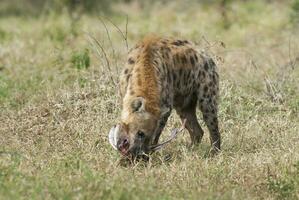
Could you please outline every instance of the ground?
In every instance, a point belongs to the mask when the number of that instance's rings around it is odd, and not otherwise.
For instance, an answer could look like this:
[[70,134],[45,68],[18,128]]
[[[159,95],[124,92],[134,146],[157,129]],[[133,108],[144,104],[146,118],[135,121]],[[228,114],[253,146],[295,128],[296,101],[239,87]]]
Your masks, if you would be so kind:
[[[171,3],[166,6],[155,4],[148,9],[143,10],[136,4],[125,5],[119,4],[113,7],[117,14],[108,17],[121,29],[125,31],[126,23],[125,13],[129,14],[127,35],[129,48],[149,32],[169,36],[178,36],[198,42],[199,47],[209,50],[217,59],[220,77],[219,123],[223,141],[221,154],[212,158],[206,155],[210,147],[207,130],[200,116],[200,121],[205,133],[202,144],[197,147],[189,147],[189,136],[186,131],[161,151],[154,154],[148,163],[140,162],[134,165],[124,167],[119,164],[120,156],[108,143],[107,134],[120,115],[120,102],[115,83],[118,78],[118,72],[126,58],[126,44],[119,32],[104,18],[109,30],[110,41],[98,16],[84,14],[79,20],[73,21],[66,12],[60,15],[54,14],[39,17],[5,16],[0,18],[0,193],[0,199],[299,199],[299,193],[299,62],[295,60],[299,53],[298,27],[290,22],[290,1],[268,3],[258,0],[232,3],[227,21],[223,21],[217,5],[208,5]],[[181,126],[177,116],[173,114],[161,139],[165,139],[172,128]],[[93,37],[97,39],[106,52],[109,66],[99,46],[94,41]]]

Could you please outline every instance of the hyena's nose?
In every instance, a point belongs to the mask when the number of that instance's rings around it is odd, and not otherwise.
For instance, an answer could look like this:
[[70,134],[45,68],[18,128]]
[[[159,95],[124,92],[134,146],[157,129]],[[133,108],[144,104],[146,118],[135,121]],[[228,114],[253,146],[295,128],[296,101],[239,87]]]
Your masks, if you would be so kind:
[[130,145],[129,144],[129,140],[126,138],[120,138],[118,142],[118,145],[117,146],[120,151],[125,154],[126,154],[128,150]]

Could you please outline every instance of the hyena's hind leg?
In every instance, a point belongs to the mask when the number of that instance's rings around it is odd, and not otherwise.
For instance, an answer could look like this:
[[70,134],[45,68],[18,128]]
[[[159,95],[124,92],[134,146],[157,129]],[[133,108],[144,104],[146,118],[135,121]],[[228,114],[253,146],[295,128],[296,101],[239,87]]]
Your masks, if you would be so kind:
[[207,94],[203,97],[199,98],[199,106],[202,112],[204,121],[208,128],[210,135],[210,139],[212,147],[211,152],[213,154],[219,152],[221,147],[221,138],[218,125],[218,116],[217,111],[218,113],[217,97],[212,95]]
[[204,132],[200,126],[197,119],[196,113],[197,99],[196,95],[194,95],[191,101],[188,105],[183,108],[176,108],[176,110],[182,121],[182,122],[186,120],[185,126],[189,133],[191,138],[191,143],[194,144],[200,143],[202,139]]

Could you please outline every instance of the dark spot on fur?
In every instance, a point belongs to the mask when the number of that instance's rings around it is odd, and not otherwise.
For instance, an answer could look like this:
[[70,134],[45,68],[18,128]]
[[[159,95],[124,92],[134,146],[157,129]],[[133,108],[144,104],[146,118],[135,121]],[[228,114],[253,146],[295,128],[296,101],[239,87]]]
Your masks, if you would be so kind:
[[214,61],[210,58],[206,60],[204,64],[204,69],[207,71],[210,67],[215,66],[215,65]]
[[171,43],[174,45],[179,46],[185,45],[184,44],[184,42],[180,40],[178,40]]
[[180,81],[177,81],[176,83],[176,87],[179,88],[180,86]]
[[206,110],[203,112],[208,113],[211,111],[207,108],[203,109]]
[[124,72],[124,74],[127,74],[128,73],[128,69],[125,69]]
[[182,55],[182,56],[181,60],[182,58],[182,63],[185,64],[187,63],[187,59],[185,55]]
[[193,57],[191,55],[190,60],[193,67],[195,65],[195,61]]
[[[217,121],[218,121],[216,117],[214,117],[213,120],[213,122],[217,123]],[[214,109],[213,111],[215,112]]]
[[205,62],[204,64],[204,68],[207,72],[209,68],[209,66],[208,62]]
[[134,95],[135,93],[132,89],[130,92],[130,95]]
[[131,76],[131,74],[128,74],[126,78],[127,82],[128,82]]
[[199,79],[200,78],[202,74],[202,73],[199,69],[198,74]]
[[189,70],[185,72],[184,75],[184,80],[189,82],[189,79],[188,81],[190,72]]
[[212,79],[215,84],[217,81],[217,74],[215,72],[212,76]]
[[179,77],[181,77],[183,73],[183,69],[181,67],[179,70]]
[[195,78],[195,77],[194,73],[191,73],[190,71],[191,77],[191,79],[194,80]]
[[166,71],[168,78],[169,82],[172,83],[172,79],[171,74],[170,72]]
[[129,58],[128,60],[128,64],[132,65],[133,64],[136,62],[132,59],[134,58]]
[[196,54],[194,54],[195,61],[198,62],[198,58]]
[[175,73],[173,73],[173,79],[175,82],[177,78]]
[[[213,134],[214,133],[218,133],[218,129],[217,128],[213,128],[215,129],[212,129]],[[216,125],[215,124],[215,126],[216,126]]]
[[180,65],[180,58],[178,54],[175,55],[175,59],[178,65],[179,63]]

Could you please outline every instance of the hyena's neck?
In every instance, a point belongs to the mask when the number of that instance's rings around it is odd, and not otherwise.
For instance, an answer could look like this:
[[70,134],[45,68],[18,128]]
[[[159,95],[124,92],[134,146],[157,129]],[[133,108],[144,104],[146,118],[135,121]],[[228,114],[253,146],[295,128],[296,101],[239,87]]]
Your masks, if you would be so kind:
[[140,48],[141,48],[136,59],[134,67],[132,71],[130,79],[125,96],[123,102],[123,108],[127,108],[133,99],[137,97],[142,97],[145,101],[145,110],[153,115],[158,118],[160,117],[160,110],[161,90],[159,82],[159,76],[156,70],[154,60],[156,59],[154,47],[160,39],[157,37],[147,37],[139,44]]
[[144,65],[138,65],[140,66],[135,66],[132,75],[131,80],[129,84],[128,90],[123,100],[123,108],[128,108],[133,100],[137,97],[141,97],[144,99],[145,103],[145,110],[158,118],[160,114],[160,94],[159,89],[158,82],[155,70],[153,67]]

